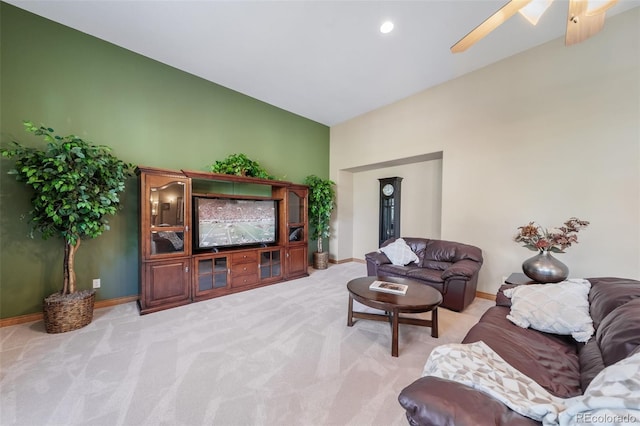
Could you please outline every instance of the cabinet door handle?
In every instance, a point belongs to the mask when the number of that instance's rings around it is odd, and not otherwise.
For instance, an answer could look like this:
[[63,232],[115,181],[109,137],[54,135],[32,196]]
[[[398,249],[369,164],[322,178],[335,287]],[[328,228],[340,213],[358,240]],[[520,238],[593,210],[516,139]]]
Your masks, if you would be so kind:
[[185,231],[188,232],[189,231],[189,227],[187,224],[185,227]]
[[185,268],[185,272],[189,272],[189,268],[187,265]]

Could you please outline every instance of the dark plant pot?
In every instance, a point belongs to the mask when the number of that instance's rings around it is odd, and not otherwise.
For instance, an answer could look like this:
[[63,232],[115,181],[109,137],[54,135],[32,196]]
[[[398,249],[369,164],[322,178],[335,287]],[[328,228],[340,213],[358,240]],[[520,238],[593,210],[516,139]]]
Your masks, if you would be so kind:
[[61,333],[76,330],[87,325],[92,322],[95,298],[95,290],[85,290],[66,295],[55,293],[44,299],[43,309],[45,329],[47,333]]
[[314,252],[313,255],[313,265],[314,269],[327,269],[328,265],[329,255],[328,251],[326,252]]
[[547,251],[541,251],[540,253],[524,261],[522,265],[523,272],[531,279],[539,283],[556,283],[564,280],[568,277],[569,271],[568,267],[563,263],[554,257]]

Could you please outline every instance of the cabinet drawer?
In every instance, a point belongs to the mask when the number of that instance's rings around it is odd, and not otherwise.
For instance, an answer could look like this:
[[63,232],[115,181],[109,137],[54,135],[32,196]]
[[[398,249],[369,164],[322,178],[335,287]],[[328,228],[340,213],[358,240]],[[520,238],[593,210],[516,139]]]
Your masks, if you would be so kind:
[[238,264],[233,264],[231,268],[232,277],[241,276],[239,275],[257,274],[258,270],[258,266],[257,263],[242,263]]
[[249,252],[244,252],[236,253],[232,254],[232,264],[247,263],[252,263],[250,262],[257,263],[258,261],[258,255],[256,251],[253,251]]
[[239,287],[253,285],[257,283],[258,283],[258,276],[257,271],[256,273],[236,276],[232,278],[232,287]]

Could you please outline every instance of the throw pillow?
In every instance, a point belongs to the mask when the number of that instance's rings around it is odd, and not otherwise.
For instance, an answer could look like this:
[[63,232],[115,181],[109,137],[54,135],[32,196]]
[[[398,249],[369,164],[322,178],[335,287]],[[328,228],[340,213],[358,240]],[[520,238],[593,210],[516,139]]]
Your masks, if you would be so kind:
[[380,248],[379,251],[383,252],[389,259],[394,265],[403,266],[408,264],[412,262],[416,262],[420,259],[418,257],[411,249],[402,238],[398,238],[398,239],[384,247]]
[[510,314],[506,317],[513,323],[523,328],[530,327],[539,331],[564,335],[571,335],[577,342],[585,342],[589,340],[594,332],[592,320],[589,313],[589,307],[588,296],[591,285],[589,281],[582,279],[572,279],[556,284],[545,284],[521,285],[504,291],[505,296],[511,298],[512,304]]

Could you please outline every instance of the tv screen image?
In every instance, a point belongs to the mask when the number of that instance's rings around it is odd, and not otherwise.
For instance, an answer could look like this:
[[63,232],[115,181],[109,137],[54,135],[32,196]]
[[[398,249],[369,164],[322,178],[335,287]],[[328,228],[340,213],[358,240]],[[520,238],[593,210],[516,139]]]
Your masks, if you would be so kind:
[[195,212],[198,238],[196,248],[201,249],[248,245],[268,244],[276,242],[277,204],[276,200],[263,200],[197,197],[194,204],[196,208]]

